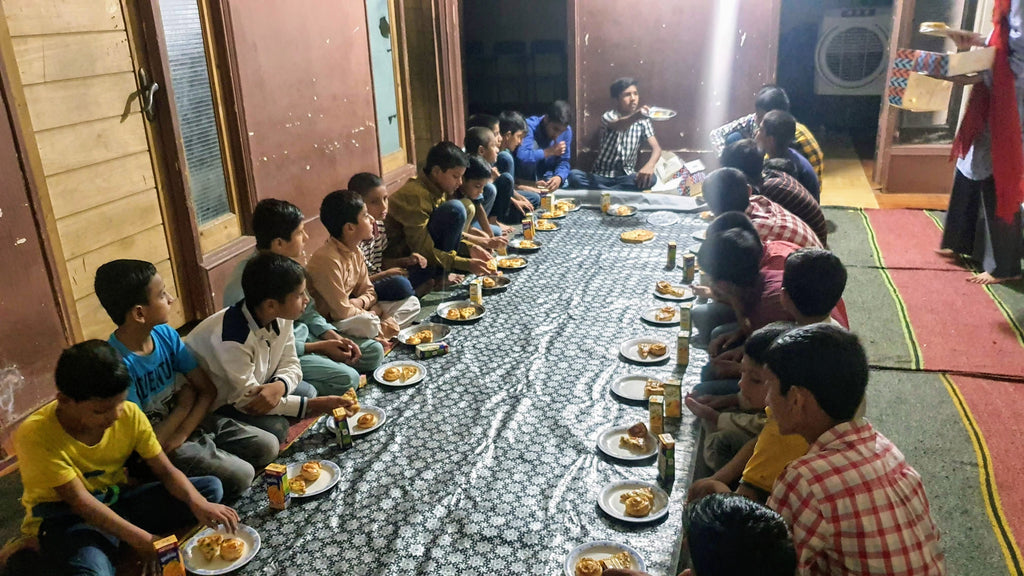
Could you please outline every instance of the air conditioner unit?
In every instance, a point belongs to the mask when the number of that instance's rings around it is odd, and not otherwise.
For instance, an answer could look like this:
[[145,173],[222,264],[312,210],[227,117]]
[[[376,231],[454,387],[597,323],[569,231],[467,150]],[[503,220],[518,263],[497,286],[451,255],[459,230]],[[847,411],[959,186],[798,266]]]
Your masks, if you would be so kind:
[[888,64],[888,46],[892,23],[891,10],[884,8],[852,8],[828,11],[822,22],[815,58],[815,93],[821,95],[845,95],[849,96],[868,95],[880,96],[884,93]]

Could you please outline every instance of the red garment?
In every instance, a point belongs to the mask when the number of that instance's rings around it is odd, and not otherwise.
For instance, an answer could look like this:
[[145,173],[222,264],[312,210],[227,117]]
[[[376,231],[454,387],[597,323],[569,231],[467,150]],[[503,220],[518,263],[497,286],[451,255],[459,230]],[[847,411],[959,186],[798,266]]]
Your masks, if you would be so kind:
[[779,270],[762,270],[760,275],[756,300],[749,303],[745,307],[745,314],[750,323],[751,330],[756,330],[776,321],[794,322],[795,318],[784,308],[781,300],[783,271]]
[[980,83],[973,86],[966,111],[952,148],[951,159],[964,158],[977,138],[988,125],[990,129],[993,145],[991,150],[993,169],[996,186],[996,216],[1009,222],[1020,209],[1021,202],[1024,198],[1024,149],[1015,88],[1015,78],[1009,63],[1009,36],[1008,16],[1011,6],[1011,0],[996,0],[993,16],[994,28],[988,44],[997,48],[992,71],[992,88]]
[[783,271],[786,260],[790,254],[802,248],[800,245],[791,242],[781,241],[768,241],[763,243],[763,254],[759,266],[762,271],[767,270],[776,270]]
[[938,529],[930,513],[930,507],[920,475],[908,464],[900,451],[865,420],[842,422],[827,431],[812,444],[806,455],[792,461],[777,479],[768,503],[791,525],[798,559],[798,574],[812,576],[856,575],[917,576],[940,576],[945,574],[945,563]]

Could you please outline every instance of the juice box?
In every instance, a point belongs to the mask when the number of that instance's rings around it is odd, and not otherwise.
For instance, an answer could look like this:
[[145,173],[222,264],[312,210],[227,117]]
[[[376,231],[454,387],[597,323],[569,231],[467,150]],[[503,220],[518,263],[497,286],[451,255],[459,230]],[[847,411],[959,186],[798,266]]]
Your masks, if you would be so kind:
[[340,407],[332,410],[332,417],[336,425],[335,432],[336,441],[339,447],[343,451],[351,449],[353,442],[348,422],[346,408]]
[[696,269],[696,256],[690,253],[683,255],[683,283],[687,284],[691,284],[694,282]]
[[291,496],[288,478],[288,472],[286,464],[269,464],[265,469],[265,476],[267,484],[267,491],[271,508],[281,510],[286,509],[290,502]]
[[601,198],[601,211],[603,214],[607,214],[610,208],[611,204],[611,192],[603,192]]
[[483,305],[482,288],[482,281],[479,277],[470,282],[469,289],[469,299],[472,303]]
[[677,366],[687,366],[689,359],[689,332],[680,332],[677,338]]
[[692,321],[691,316],[692,306],[691,302],[680,303],[679,309],[680,321],[680,332],[688,334],[691,334],[692,328]]
[[677,247],[677,243],[673,241],[668,242],[668,247],[666,269],[671,270],[676,267]]
[[677,379],[667,379],[664,384],[664,414],[665,418],[673,418],[677,419],[681,417],[682,393],[681,382]]
[[674,459],[675,441],[671,434],[663,433],[657,435],[659,447],[658,458],[658,482],[664,486],[671,486],[674,482],[675,472]]
[[173,534],[167,537],[154,542],[160,573],[163,576],[186,576],[181,553],[177,539]]
[[420,344],[415,347],[415,354],[418,359],[426,359],[447,354],[450,350],[450,346],[444,342],[436,342],[434,343],[430,343]]
[[534,221],[532,217],[527,217],[522,220],[523,236],[526,240],[533,240],[535,236],[535,228]]
[[553,192],[550,192],[541,196],[541,208],[548,212],[552,212],[554,208],[555,196]]
[[664,413],[665,397],[662,395],[654,395],[649,398],[649,429],[652,434],[658,435],[664,432]]

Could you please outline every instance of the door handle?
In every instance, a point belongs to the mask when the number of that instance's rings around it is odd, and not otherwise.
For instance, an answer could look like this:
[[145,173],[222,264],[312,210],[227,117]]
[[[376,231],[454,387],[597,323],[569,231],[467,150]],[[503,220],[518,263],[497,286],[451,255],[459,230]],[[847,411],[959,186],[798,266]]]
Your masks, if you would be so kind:
[[155,94],[159,89],[159,84],[155,82],[150,82],[147,74],[144,69],[140,68],[137,73],[140,88],[138,91],[140,102],[140,106],[147,119],[151,122],[155,119],[155,111],[154,106]]

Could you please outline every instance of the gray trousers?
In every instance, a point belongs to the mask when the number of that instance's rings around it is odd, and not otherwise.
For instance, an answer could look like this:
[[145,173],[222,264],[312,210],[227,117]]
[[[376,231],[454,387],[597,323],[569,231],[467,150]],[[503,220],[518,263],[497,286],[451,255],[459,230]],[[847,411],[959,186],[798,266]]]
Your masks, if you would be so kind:
[[[217,413],[268,432],[275,436],[279,443],[284,443],[287,439],[290,423],[286,416],[274,415],[255,415],[243,413],[229,404],[217,409]],[[308,398],[317,398],[317,393],[314,387],[307,382],[302,381],[291,394]]]
[[225,501],[234,501],[252,485],[256,470],[261,470],[278,456],[280,444],[275,436],[269,432],[213,412],[205,418],[185,443],[168,455],[171,462],[188,477],[213,475],[222,481]]
[[957,170],[946,219],[941,246],[960,254],[967,254],[982,265],[983,269],[998,278],[1015,277],[1021,275],[1022,241],[1022,223],[1019,209],[1009,223],[996,216],[996,189],[994,176],[980,181],[970,179]]

